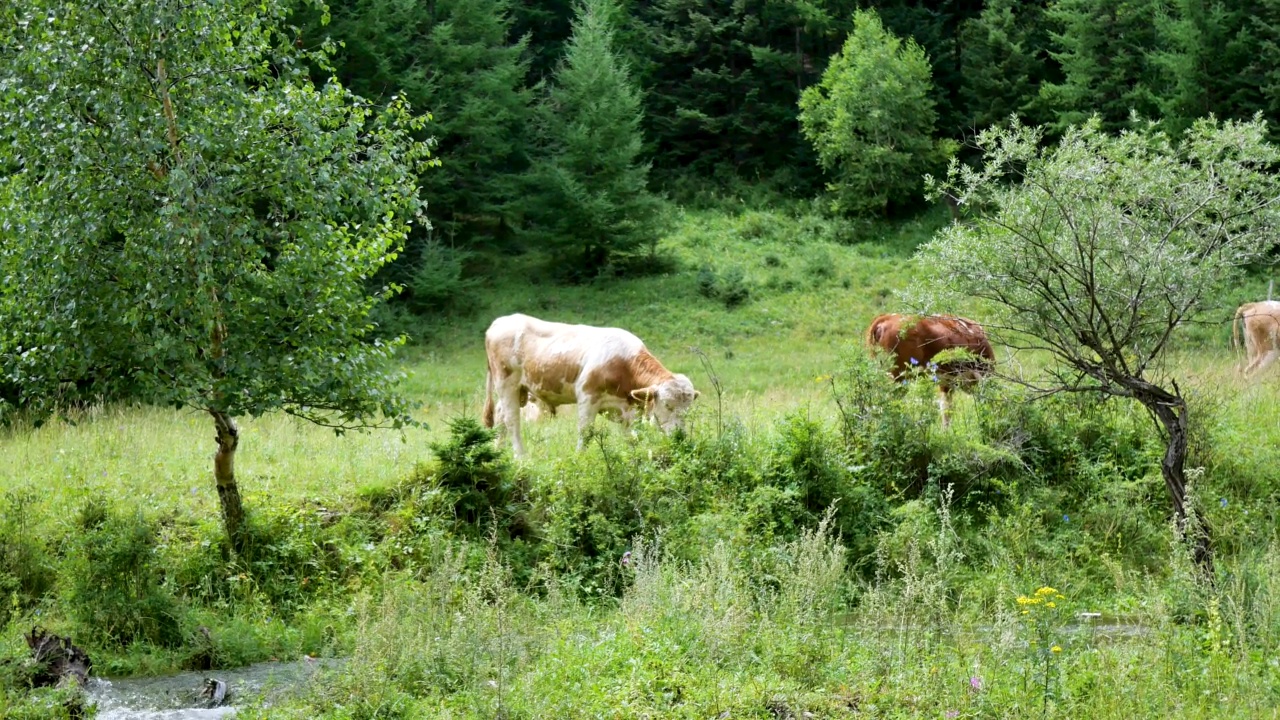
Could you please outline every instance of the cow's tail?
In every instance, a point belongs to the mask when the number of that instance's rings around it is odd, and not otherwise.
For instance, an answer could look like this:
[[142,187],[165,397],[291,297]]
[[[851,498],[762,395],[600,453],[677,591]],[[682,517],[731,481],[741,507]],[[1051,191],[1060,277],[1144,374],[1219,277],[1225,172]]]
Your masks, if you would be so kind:
[[868,328],[865,340],[868,347],[873,348],[879,345],[881,341],[881,337],[886,320],[884,317],[877,317]]
[[486,396],[482,416],[482,420],[485,427],[490,428],[494,427],[494,382],[495,370],[491,360],[488,365],[486,376]]

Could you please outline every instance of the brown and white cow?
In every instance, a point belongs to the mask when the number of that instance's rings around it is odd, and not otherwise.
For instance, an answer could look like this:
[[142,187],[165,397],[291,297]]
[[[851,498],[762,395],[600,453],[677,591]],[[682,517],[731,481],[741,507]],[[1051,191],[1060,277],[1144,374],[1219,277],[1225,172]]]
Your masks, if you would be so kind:
[[1232,326],[1232,342],[1233,352],[1238,349],[1240,342],[1240,332],[1243,327],[1244,345],[1247,359],[1241,369],[1243,375],[1262,371],[1280,356],[1280,301],[1262,301],[1241,305],[1236,311]]
[[552,412],[560,405],[578,404],[579,449],[583,448],[587,431],[598,411],[617,410],[622,424],[628,425],[639,408],[666,432],[680,426],[698,393],[686,375],[670,373],[648,350],[638,337],[622,329],[547,322],[520,313],[497,318],[488,328],[485,337],[488,371],[483,421],[487,427],[493,427],[496,419],[505,429],[517,457],[525,456],[520,430],[521,406],[529,402]]
[[[950,316],[919,316],[896,314],[886,314],[876,317],[868,328],[866,340],[870,349],[890,354],[893,359],[892,374],[895,380],[904,378],[914,366],[937,377],[939,389],[939,404],[943,426],[948,423],[949,396],[954,388],[969,389],[992,370],[995,360],[995,354],[981,325],[971,320]],[[949,353],[933,367],[929,366],[943,351],[965,351]]]

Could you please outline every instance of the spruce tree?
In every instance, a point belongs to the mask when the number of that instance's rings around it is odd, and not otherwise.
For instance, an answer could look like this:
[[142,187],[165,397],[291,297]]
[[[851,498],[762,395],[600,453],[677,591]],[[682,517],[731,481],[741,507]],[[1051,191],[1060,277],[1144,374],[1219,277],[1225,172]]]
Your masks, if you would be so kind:
[[1243,17],[1219,3],[1202,0],[1175,0],[1157,16],[1155,26],[1159,47],[1149,56],[1153,66],[1165,80],[1157,98],[1161,119],[1168,129],[1180,131],[1190,126],[1194,119],[1212,114],[1222,118],[1248,118],[1252,109],[1231,99],[1237,95],[1238,79],[1250,59],[1243,54],[1245,48],[1232,40],[1240,33]]
[[1005,120],[1012,114],[1039,121],[1038,88],[1053,70],[1048,54],[1049,37],[1045,27],[1044,8],[1040,3],[1020,0],[989,0],[979,16],[966,21],[961,30],[962,53],[964,70],[960,88],[960,101],[965,110],[965,130],[982,129]]
[[1280,126],[1277,122],[1280,118],[1280,0],[1246,0],[1235,5],[1236,31],[1228,42],[1230,56],[1241,58],[1241,62],[1234,64],[1238,69],[1226,102],[1237,109],[1238,116],[1246,117],[1255,112],[1263,112],[1269,122],[1270,135],[1274,138]]
[[554,256],[556,266],[568,279],[581,280],[600,274],[614,261],[655,246],[659,231],[655,224],[658,201],[647,189],[648,164],[640,161],[642,144],[640,96],[614,46],[613,9],[609,0],[582,0],[578,5],[571,38],[538,110],[540,143],[537,162],[526,176],[526,234]]
[[423,191],[437,232],[468,245],[501,229],[516,191],[515,182],[526,166],[527,128],[531,120],[532,92],[526,88],[527,38],[509,43],[511,24],[508,0],[337,0],[331,4],[332,21],[325,33],[342,44],[335,61],[339,79],[356,93],[376,100],[400,94],[416,108],[431,112],[436,155],[441,159],[442,167],[422,176]]
[[796,103],[802,90],[819,77],[829,55],[838,47],[855,4],[847,0],[737,0],[731,3],[708,0],[660,0],[637,7],[645,45],[638,53],[648,59],[640,79],[645,92],[646,134],[654,149],[654,164],[660,172],[706,176],[727,174],[751,178],[765,177],[787,184],[815,181],[811,151],[799,133]]
[[1159,116],[1161,84],[1167,81],[1151,58],[1158,42],[1154,21],[1160,0],[1061,0],[1049,6],[1047,13],[1056,50],[1053,55],[1062,67],[1062,82],[1044,84],[1040,89],[1042,101],[1057,114],[1052,126],[1060,132],[1070,125],[1080,124],[1095,113],[1101,117],[1105,129],[1114,130],[1131,127],[1131,112],[1148,119]]
[[1155,20],[1159,46],[1151,60],[1169,81],[1160,97],[1161,114],[1167,127],[1178,129],[1187,127],[1193,119],[1212,113],[1218,118],[1247,119],[1260,112],[1269,120],[1272,138],[1276,132],[1276,120],[1280,118],[1280,26],[1280,0],[1250,0],[1232,4],[1214,0],[1172,0]]
[[574,6],[571,0],[524,0],[513,7],[514,31],[521,36],[529,36],[531,40],[529,51],[530,61],[530,78],[535,83],[552,75],[559,58],[563,55],[565,44],[571,33],[574,14]]
[[973,69],[965,62],[962,29],[967,21],[978,16],[983,7],[982,0],[872,0],[861,5],[875,11],[886,28],[895,35],[913,40],[922,47],[930,63],[931,75],[934,81],[931,94],[938,117],[937,124],[947,135],[965,130],[968,113],[963,101],[962,92],[964,76]]

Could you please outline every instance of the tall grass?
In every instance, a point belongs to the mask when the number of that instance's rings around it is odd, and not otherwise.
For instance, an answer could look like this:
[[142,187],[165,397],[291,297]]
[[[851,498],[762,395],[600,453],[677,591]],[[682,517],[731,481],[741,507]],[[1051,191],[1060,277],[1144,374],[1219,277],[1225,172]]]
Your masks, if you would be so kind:
[[[1123,621],[1082,619],[1077,613],[1091,608],[1049,586],[1009,585],[995,606],[975,606],[956,591],[954,542],[943,505],[936,536],[918,538],[923,546],[906,567],[861,589],[862,601],[854,605],[844,570],[844,551],[823,524],[769,555],[743,558],[721,543],[696,563],[673,560],[656,540],[637,544],[628,572],[628,587],[615,605],[586,607],[553,589],[539,597],[515,592],[494,555],[462,588],[457,565],[444,566],[417,584],[390,579],[378,605],[362,604],[360,640],[351,662],[339,675],[288,705],[246,713],[249,718],[335,717],[572,718],[987,717],[1273,717],[1280,680],[1269,652],[1272,631],[1237,613],[1238,588],[1225,588],[1208,594],[1175,584],[1149,588],[1147,605]],[[1209,620],[1190,628],[1170,609],[1183,592],[1193,592]],[[1268,583],[1276,583],[1280,548],[1265,551]],[[1271,584],[1247,594],[1255,604],[1275,602]],[[1052,609],[1027,598],[1050,598]]]

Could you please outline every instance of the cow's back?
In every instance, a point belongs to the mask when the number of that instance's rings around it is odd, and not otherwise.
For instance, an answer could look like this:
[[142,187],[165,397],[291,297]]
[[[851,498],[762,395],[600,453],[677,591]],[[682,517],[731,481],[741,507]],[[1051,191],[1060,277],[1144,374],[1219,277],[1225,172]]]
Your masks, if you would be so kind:
[[497,318],[486,333],[486,346],[491,367],[496,363],[507,373],[521,373],[521,382],[531,393],[551,406],[577,402],[574,392],[578,379],[589,375],[602,365],[632,358],[644,350],[644,344],[634,334],[619,328],[606,328],[545,321],[520,313]]
[[927,316],[923,317],[895,314],[885,314],[874,319],[868,329],[867,342],[872,349],[877,348],[893,356],[895,377],[912,365],[912,359],[918,365],[925,365],[946,350],[964,349],[976,356],[994,362],[995,356],[984,330],[978,323],[963,318],[948,316]]

